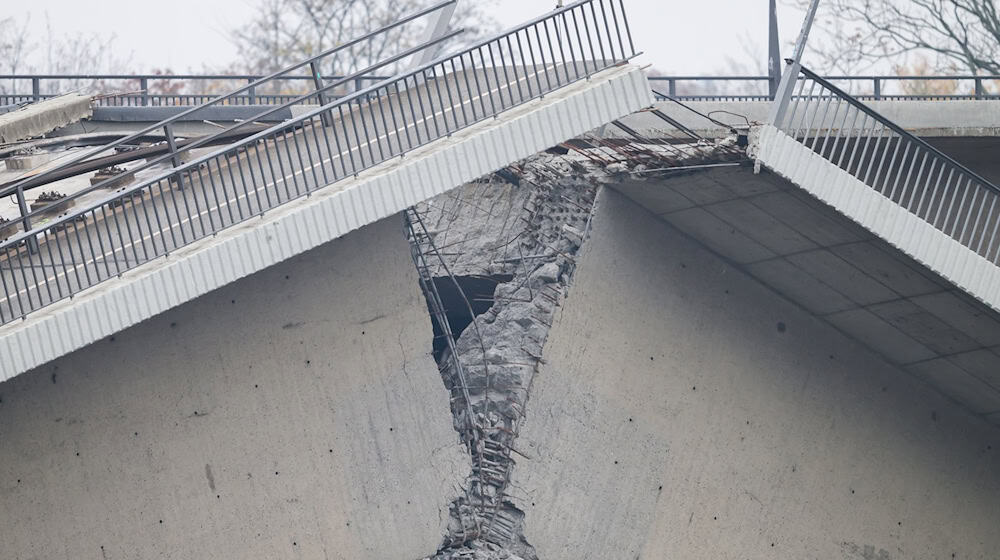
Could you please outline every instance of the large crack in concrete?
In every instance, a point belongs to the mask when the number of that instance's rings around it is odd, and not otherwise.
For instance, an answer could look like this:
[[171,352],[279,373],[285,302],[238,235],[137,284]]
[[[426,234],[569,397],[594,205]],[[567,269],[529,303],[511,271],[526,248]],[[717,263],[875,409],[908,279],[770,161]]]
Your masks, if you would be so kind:
[[[481,182],[473,183],[424,203],[411,211],[425,234],[410,235],[415,251],[424,254],[424,272],[436,286],[428,296],[433,316],[446,316],[455,334],[452,346],[438,342],[436,355],[444,384],[450,393],[454,426],[471,457],[471,470],[461,496],[452,502],[448,532],[436,560],[463,558],[537,560],[536,552],[523,536],[524,514],[508,498],[511,473],[517,461],[516,438],[523,420],[531,386],[556,309],[569,288],[575,266],[575,256],[586,235],[598,185],[589,167],[573,156],[542,154]],[[445,337],[447,332],[435,322],[436,336]],[[443,309],[434,314],[435,297]],[[483,284],[493,283],[492,294]]]
[[564,154],[543,153],[501,171],[489,178],[463,186],[407,211],[413,252],[438,336],[435,354],[445,386],[450,392],[454,426],[471,457],[471,470],[460,496],[451,503],[448,532],[434,560],[475,559],[538,560],[534,549],[524,536],[525,514],[512,503],[510,481],[518,457],[531,460],[518,452],[516,443],[547,337],[560,301],[568,295],[576,265],[576,254],[586,239],[601,184],[654,180],[662,175],[685,174],[707,162],[714,164],[721,159],[734,166],[746,158],[736,136],[715,142],[650,142],[628,146],[597,140]]

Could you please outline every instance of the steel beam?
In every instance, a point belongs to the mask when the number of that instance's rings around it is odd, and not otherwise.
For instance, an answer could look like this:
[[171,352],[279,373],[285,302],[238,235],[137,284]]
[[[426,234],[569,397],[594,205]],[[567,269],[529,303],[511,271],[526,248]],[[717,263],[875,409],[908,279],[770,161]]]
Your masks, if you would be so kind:
[[809,7],[793,52],[793,57],[789,59],[780,83],[774,97],[768,122],[779,128],[788,106],[801,68],[801,60],[816,13],[820,0],[811,0]]

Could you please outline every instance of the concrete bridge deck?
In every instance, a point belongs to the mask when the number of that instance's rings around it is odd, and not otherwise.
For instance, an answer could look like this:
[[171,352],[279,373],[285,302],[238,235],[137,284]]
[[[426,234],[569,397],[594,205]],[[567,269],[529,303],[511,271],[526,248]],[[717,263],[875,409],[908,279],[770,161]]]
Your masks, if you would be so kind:
[[[194,169],[182,177],[190,185],[181,191],[165,179],[141,198],[97,213],[83,225],[104,240],[96,243],[78,233],[75,221],[47,237],[38,255],[29,254],[26,245],[8,252],[4,261],[4,302],[7,320],[27,309],[46,309],[0,328],[0,344],[5,350],[4,379],[112,333],[230,281],[388,215],[645,106],[652,100],[640,70],[622,66],[571,86],[441,139],[340,183],[336,189],[314,190],[330,177],[343,178],[379,162],[381,147],[358,143],[350,149],[358,157],[331,157],[330,144],[316,139],[316,130],[307,128],[279,138],[286,161],[270,157],[265,146],[216,167],[213,175]],[[77,291],[84,277],[86,285],[107,282],[71,300],[63,298]],[[308,149],[324,168],[297,166]],[[156,220],[148,220],[153,195],[164,203]],[[235,177],[251,177],[254,193],[239,189]],[[254,216],[288,201],[278,212],[269,212],[262,223]],[[201,237],[203,241],[174,252],[176,244]],[[357,130],[358,123],[347,118],[337,129]],[[138,264],[156,260],[153,267],[126,272]],[[433,134],[435,123],[422,122],[423,134]],[[378,133],[374,118],[363,124]],[[59,248],[68,239],[77,250]],[[121,241],[107,248],[109,238]],[[512,83],[507,95],[517,90]]]

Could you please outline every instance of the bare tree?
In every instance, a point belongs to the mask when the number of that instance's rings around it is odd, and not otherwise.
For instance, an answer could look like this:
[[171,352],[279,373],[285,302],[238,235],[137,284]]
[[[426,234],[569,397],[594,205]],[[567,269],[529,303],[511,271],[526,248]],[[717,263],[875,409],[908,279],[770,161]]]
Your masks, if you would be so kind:
[[[131,56],[119,56],[115,35],[92,33],[64,34],[54,29],[47,16],[44,38],[40,40],[33,38],[30,29],[30,16],[19,19],[11,17],[0,19],[0,72],[14,74],[123,74],[132,72],[130,66]],[[107,90],[121,85],[90,79],[46,80],[41,83],[41,94],[53,94],[76,90]],[[0,93],[15,92],[23,94],[32,92],[30,82],[23,79],[0,85]]]
[[[13,17],[0,19],[0,72],[8,74],[17,74],[24,63],[25,57],[29,54],[31,47],[28,38],[28,27],[29,19],[26,15],[20,21]],[[13,80],[9,83],[0,81],[0,93],[14,92],[18,85]]]
[[[231,38],[243,58],[235,64],[232,71],[254,74],[267,74],[395,21],[430,4],[432,0],[258,0],[255,16],[247,25],[232,32]],[[422,37],[420,30],[428,18],[423,18],[345,50],[325,62],[321,70],[325,75],[343,75],[366,67],[383,57],[416,45]],[[497,26],[484,9],[495,0],[469,0],[462,2],[452,21],[453,26],[466,29],[465,38],[481,36]],[[392,72],[394,68],[386,68],[382,72]]]
[[[920,55],[933,72],[962,72],[1000,74],[1000,21],[995,0],[823,0],[816,25],[824,32],[811,41],[811,51],[820,53],[819,70],[840,73],[859,73],[876,66],[887,64],[894,69],[915,63],[914,55]],[[791,0],[793,4],[805,7],[809,0]]]
[[[737,37],[738,46],[726,55],[721,65],[717,65],[699,73],[706,76],[748,77],[765,77],[767,73],[767,62],[763,46],[750,34],[745,32]],[[711,99],[738,96],[758,96],[764,99],[768,94],[768,84],[767,80],[742,79],[724,80],[675,80],[676,94],[681,97]],[[667,77],[671,75],[660,68],[653,67],[646,72],[650,78]],[[655,90],[661,93],[667,93],[667,85],[663,81],[653,80],[652,84]]]

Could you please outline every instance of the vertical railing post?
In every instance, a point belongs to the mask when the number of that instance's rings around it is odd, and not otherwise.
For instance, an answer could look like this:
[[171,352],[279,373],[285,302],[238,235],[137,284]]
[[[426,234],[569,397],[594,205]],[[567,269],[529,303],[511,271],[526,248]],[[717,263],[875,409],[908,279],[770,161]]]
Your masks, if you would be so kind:
[[672,97],[676,98],[677,92],[676,83],[675,79],[672,78],[668,80],[668,94]]
[[147,77],[140,78],[141,100],[141,106],[148,106],[150,101],[149,96],[149,86]]
[[[325,94],[321,91],[323,88],[323,80],[320,72],[318,60],[314,60],[310,62],[310,66],[314,88],[314,90],[318,92],[317,97],[318,103],[321,107],[326,105],[326,101]],[[332,118],[329,113],[325,112],[321,114],[321,123],[325,126],[330,126],[332,122]]]
[[[433,21],[429,23],[424,33],[423,42],[427,42],[438,38],[442,36],[447,32],[454,14],[457,8],[458,2],[455,2],[444,7],[437,11],[437,15],[434,17]],[[422,52],[416,54],[402,67],[411,68],[416,68],[424,65],[435,59],[441,47],[438,45],[423,50]]]
[[[256,86],[251,86],[248,90],[247,94],[248,96],[248,104],[252,105],[256,104]],[[254,76],[247,79],[248,85],[253,83],[255,80]]]
[[873,80],[874,88],[873,87],[874,100],[881,100],[881,79],[876,76]]
[[34,76],[31,81],[32,85],[32,98],[34,102],[38,102],[41,98],[40,89],[40,78]]
[[984,91],[982,78],[978,77],[975,80],[975,99],[983,99],[984,95]]
[[[17,202],[22,221],[23,232],[27,232],[31,230],[31,222],[29,214],[30,213],[25,199],[23,187],[19,186],[16,191]],[[34,236],[26,237],[26,242],[30,253],[38,253],[38,245],[37,240]]]
[[768,85],[769,97],[773,101],[777,93],[781,77],[781,68],[780,45],[776,12],[776,0],[770,0],[769,13],[769,34]]
[[[166,124],[163,128],[171,158],[170,159],[172,167],[176,168],[182,164],[177,150],[177,146],[173,132],[172,124]],[[174,177],[178,185],[178,188],[183,189],[184,187],[180,173],[177,173]]]
[[801,69],[801,59],[818,6],[820,0],[811,0],[804,22],[793,53],[793,57],[789,60],[773,101],[769,118],[769,123],[776,127],[780,128],[792,96],[797,79]]

